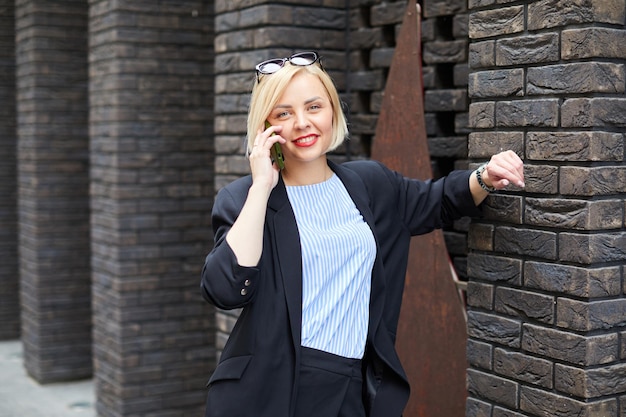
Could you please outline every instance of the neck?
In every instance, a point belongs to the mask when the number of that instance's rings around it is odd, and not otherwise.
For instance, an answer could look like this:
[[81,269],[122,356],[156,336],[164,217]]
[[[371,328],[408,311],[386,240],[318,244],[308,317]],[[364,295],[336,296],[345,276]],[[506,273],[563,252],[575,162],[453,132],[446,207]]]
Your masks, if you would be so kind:
[[311,185],[326,181],[332,176],[333,172],[327,164],[326,158],[320,158],[319,162],[298,165],[289,167],[286,166],[282,173],[283,180],[287,186]]

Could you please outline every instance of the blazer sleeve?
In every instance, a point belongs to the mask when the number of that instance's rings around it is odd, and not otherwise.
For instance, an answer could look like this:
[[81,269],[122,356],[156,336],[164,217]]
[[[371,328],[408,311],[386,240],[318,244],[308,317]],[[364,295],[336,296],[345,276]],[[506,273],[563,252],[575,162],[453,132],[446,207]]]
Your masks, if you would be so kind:
[[389,214],[394,213],[396,219],[402,222],[405,228],[413,235],[425,234],[435,229],[443,227],[464,216],[479,216],[481,212],[480,208],[476,207],[469,188],[469,179],[471,171],[460,170],[452,171],[448,176],[435,180],[428,180],[424,181],[406,177],[398,172],[391,170],[381,163],[374,161],[349,163],[350,167],[359,173],[365,182],[371,200],[375,206],[374,212]]
[[398,206],[400,213],[412,235],[424,234],[451,224],[455,220],[465,216],[477,216],[481,214],[481,210],[476,206],[472,197],[469,186],[469,178],[472,171],[463,171],[457,170],[437,180],[430,180],[422,181],[403,177],[396,172],[392,172],[399,186],[398,191]]
[[218,191],[212,212],[212,224],[214,235],[214,247],[206,257],[201,276],[201,291],[204,299],[221,309],[233,309],[242,307],[251,301],[255,292],[256,279],[259,273],[259,269],[255,267],[244,267],[239,265],[235,255],[225,238],[232,225],[237,218],[240,212],[247,193],[247,188],[234,193],[228,187]]

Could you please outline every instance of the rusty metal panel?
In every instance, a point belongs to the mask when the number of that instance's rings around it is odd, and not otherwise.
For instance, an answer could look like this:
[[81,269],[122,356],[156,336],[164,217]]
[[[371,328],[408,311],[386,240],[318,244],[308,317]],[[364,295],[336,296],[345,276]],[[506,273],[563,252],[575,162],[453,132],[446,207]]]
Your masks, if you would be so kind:
[[[437,231],[412,239],[402,307],[396,345],[411,384],[411,396],[404,417],[461,417],[465,415],[466,387],[466,325],[464,311],[454,280],[442,231]],[[424,117],[419,5],[413,0],[409,0],[388,77],[372,150],[372,159],[378,160],[407,176],[424,179],[432,177],[432,171]]]

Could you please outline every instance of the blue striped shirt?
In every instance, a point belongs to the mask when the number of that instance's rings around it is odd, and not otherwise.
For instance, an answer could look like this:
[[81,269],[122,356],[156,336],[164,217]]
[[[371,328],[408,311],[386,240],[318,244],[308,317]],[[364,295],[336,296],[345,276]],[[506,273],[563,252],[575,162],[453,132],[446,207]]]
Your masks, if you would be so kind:
[[368,329],[371,274],[376,252],[376,245],[372,231],[362,217],[340,179],[334,174],[329,180],[317,184],[301,186],[287,186],[287,193],[295,215],[300,236],[303,269],[302,320],[301,345],[346,357],[359,359],[363,357]]

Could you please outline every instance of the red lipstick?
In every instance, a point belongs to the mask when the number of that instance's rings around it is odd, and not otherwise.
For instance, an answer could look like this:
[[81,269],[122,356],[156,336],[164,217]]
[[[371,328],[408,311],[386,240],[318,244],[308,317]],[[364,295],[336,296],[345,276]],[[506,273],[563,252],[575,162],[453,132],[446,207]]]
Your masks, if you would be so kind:
[[312,146],[317,142],[318,138],[318,136],[314,134],[308,134],[310,135],[305,135],[297,138],[293,141],[294,145],[298,147],[308,147]]

